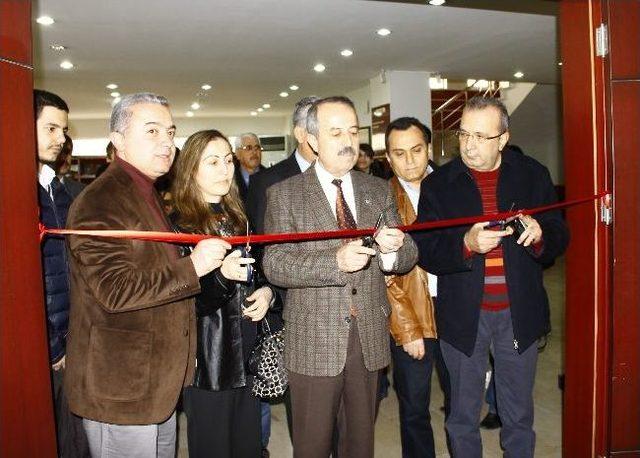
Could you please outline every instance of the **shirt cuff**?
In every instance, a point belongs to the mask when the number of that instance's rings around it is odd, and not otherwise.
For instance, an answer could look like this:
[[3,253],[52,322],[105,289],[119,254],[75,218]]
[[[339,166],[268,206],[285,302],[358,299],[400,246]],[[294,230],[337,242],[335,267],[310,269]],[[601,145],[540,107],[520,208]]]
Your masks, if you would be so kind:
[[387,272],[392,270],[394,265],[397,258],[397,252],[393,252],[389,253],[380,253],[381,260],[382,264],[382,270]]

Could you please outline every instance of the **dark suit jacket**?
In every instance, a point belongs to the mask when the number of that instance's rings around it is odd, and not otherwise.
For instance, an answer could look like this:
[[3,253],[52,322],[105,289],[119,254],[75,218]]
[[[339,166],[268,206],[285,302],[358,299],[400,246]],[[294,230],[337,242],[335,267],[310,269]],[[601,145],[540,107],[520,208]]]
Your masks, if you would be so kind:
[[[390,363],[389,328],[388,316],[390,312],[380,255],[374,257],[366,268],[354,273],[341,272],[337,267],[336,254],[345,241],[336,239],[267,245],[263,261],[264,273],[272,284],[288,289],[284,308],[285,330],[285,365],[290,371],[311,376],[335,376],[343,370],[346,360],[351,306],[358,310],[357,319],[365,366],[371,371],[383,368]],[[308,170],[272,186],[267,191],[267,206],[265,218],[265,232],[286,232],[329,231],[338,229],[337,222],[316,174],[315,166],[311,166]],[[384,210],[387,225],[398,225],[399,218],[389,184],[381,179],[357,172],[351,172],[356,204],[357,228],[370,228],[374,226],[379,215]],[[417,259],[417,250],[411,238],[407,236],[403,247],[398,251],[392,272],[405,273],[413,267]]]
[[[248,187],[244,180],[242,176],[241,170],[241,166],[238,161],[234,159],[235,168],[234,177],[237,185],[241,199],[246,206],[247,201]],[[256,173],[266,169],[264,166],[260,165],[258,170]],[[249,183],[251,183],[252,177],[251,175],[250,178]]]
[[248,216],[256,233],[260,234],[264,233],[264,218],[266,206],[266,192],[269,187],[288,178],[301,173],[301,170],[293,152],[288,158],[270,167],[258,172],[251,177],[247,196],[246,205]]
[[[472,354],[476,338],[484,284],[485,255],[474,254],[470,259],[463,256],[463,236],[470,226],[418,232],[413,234],[420,251],[420,266],[438,276],[438,294],[436,302],[436,318],[439,337],[468,355]],[[548,330],[548,300],[543,284],[543,266],[551,262],[564,251],[568,242],[568,231],[559,210],[534,215],[542,228],[544,244],[543,250],[536,258],[517,243],[514,237],[504,237],[502,243],[506,276],[515,340],[521,353]],[[482,215],[483,209],[480,194],[470,171],[459,157],[429,175],[422,183],[417,222]],[[557,198],[548,170],[532,158],[507,149],[502,154],[501,168],[497,186],[499,212],[507,211],[512,207],[518,209],[537,207],[556,202]]]
[[[189,385],[193,377],[196,343],[194,301],[192,297],[200,291],[199,281],[190,258],[172,257],[164,243],[80,236],[68,237],[71,273],[71,304],[65,382],[66,393],[71,411],[84,418],[115,424],[149,424],[163,422],[173,412],[183,385]],[[81,193],[71,206],[67,223],[71,229],[162,230],[132,179],[118,163],[114,161],[105,172]]]

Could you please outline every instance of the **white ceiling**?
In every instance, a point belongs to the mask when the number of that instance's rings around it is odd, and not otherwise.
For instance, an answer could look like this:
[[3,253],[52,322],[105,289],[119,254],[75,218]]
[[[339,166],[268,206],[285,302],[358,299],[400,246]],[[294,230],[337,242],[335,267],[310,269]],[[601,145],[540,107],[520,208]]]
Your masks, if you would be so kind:
[[[117,82],[121,93],[148,91],[161,93],[169,98],[176,116],[183,116],[204,82],[214,85],[196,116],[244,116],[264,103],[271,103],[272,108],[259,116],[282,116],[290,113],[294,102],[301,96],[341,94],[363,86],[382,69],[430,71],[452,79],[481,78],[510,81],[515,70],[524,71],[526,81],[553,83],[558,82],[556,17],[551,16],[359,0],[139,0],[78,1],[74,0],[40,0],[34,4],[33,18],[45,14],[57,20],[53,26],[33,25],[36,74],[36,86],[56,92],[69,102],[72,119],[107,118],[110,112],[108,83]],[[301,89],[283,100],[277,94],[295,82]],[[70,59],[77,67],[71,71],[63,71],[58,64],[64,59]],[[388,38],[381,38],[374,33],[381,26],[394,31]],[[322,75],[311,70],[316,62],[323,62],[328,68]],[[69,48],[61,53],[48,49],[51,44],[64,44]],[[338,52],[349,47],[355,55],[344,59]]]

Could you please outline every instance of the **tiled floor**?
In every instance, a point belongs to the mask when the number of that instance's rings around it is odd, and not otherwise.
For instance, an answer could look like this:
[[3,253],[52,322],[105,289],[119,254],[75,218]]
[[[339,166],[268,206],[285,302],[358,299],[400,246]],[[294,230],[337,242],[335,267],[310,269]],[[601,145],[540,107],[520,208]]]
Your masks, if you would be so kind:
[[[549,337],[547,347],[539,356],[535,389],[535,430],[537,434],[536,458],[561,457],[561,439],[562,435],[561,414],[561,392],[558,388],[558,379],[563,363],[564,319],[564,260],[560,259],[555,265],[545,272],[545,285],[550,297],[551,307],[552,332]],[[391,389],[389,395],[382,403],[376,425],[375,456],[381,458],[401,457],[397,398]],[[283,405],[272,406],[272,434],[269,447],[272,458],[287,458],[292,456],[292,450],[287,430],[285,410]],[[448,457],[444,434],[444,414],[439,410],[443,403],[443,396],[434,375],[431,408],[432,423],[436,444],[436,453],[438,457]],[[502,454],[499,443],[499,431],[483,431],[484,457],[500,457]],[[180,431],[180,457],[187,457],[186,420],[183,414],[179,417]]]

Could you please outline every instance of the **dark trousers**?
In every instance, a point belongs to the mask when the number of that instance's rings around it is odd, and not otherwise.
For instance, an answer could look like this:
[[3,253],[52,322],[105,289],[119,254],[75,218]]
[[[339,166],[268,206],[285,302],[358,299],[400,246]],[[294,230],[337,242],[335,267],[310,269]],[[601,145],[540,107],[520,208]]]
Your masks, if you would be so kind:
[[343,371],[336,376],[310,376],[289,372],[289,381],[293,419],[293,438],[294,458],[326,458],[330,455],[332,447],[332,439],[341,402],[344,410],[344,442],[345,456],[352,458],[372,458],[374,449],[374,426],[378,376],[378,371],[369,371],[365,366],[356,323],[357,319],[352,318],[346,362]]
[[252,395],[249,388],[239,388],[216,392],[192,387],[184,388],[183,397],[183,408],[187,418],[187,427],[189,457],[243,458],[258,458],[261,453],[261,415],[260,400]]
[[68,407],[68,402],[63,389],[65,369],[61,369],[57,371],[51,371],[55,413],[58,450],[58,456],[61,458],[84,458],[90,456],[89,447],[82,421],[82,419],[71,412]]
[[449,390],[449,377],[441,353],[439,344],[436,339],[424,339],[425,349],[425,356],[420,360],[414,359],[391,339],[391,347],[393,362],[393,379],[399,405],[402,452],[403,458],[435,458],[435,448],[429,408],[430,402],[432,372],[434,365],[444,394],[446,411],[448,410]]
[[440,341],[442,353],[449,372],[451,387],[451,409],[446,422],[446,427],[451,443],[453,458],[482,458],[482,447],[479,426],[489,349],[493,343],[493,351],[497,400],[502,427],[500,435],[505,458],[530,458],[534,457],[535,435],[533,428],[533,388],[538,354],[536,345],[532,345],[521,354],[514,348],[514,339],[510,309],[494,312],[481,310],[476,341],[473,354],[469,357],[445,341]]

